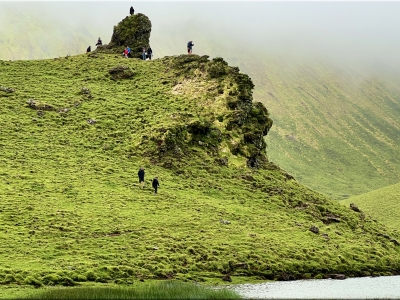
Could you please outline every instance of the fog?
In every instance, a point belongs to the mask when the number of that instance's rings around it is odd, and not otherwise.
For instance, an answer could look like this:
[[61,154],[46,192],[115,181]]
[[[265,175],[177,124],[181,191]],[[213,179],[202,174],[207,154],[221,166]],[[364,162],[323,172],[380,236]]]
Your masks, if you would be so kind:
[[[0,39],[7,34],[19,35],[19,30],[27,30],[26,22],[41,22],[36,26],[46,26],[45,32],[56,42],[71,43],[73,31],[81,33],[85,36],[85,43],[93,48],[98,36],[102,37],[104,43],[110,42],[113,26],[129,14],[129,7],[133,5],[136,13],[145,13],[152,22],[151,44],[156,57],[185,53],[187,40],[194,40],[194,53],[205,54],[215,57],[230,52],[231,56],[240,55],[254,55],[256,59],[263,55],[275,56],[287,59],[322,59],[343,64],[358,64],[372,68],[383,68],[400,69],[400,2],[225,2],[196,2],[192,1],[180,2],[133,2],[0,2]],[[5,22],[8,14],[16,14],[22,16],[12,24]]]

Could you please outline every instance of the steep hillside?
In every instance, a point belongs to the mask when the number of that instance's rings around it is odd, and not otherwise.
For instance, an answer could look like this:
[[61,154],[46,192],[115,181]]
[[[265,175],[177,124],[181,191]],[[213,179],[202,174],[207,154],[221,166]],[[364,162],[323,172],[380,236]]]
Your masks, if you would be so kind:
[[[168,278],[204,280],[219,279],[243,281],[243,277],[265,279],[319,278],[337,273],[349,275],[394,274],[400,271],[399,238],[376,222],[299,184],[288,174],[266,159],[263,139],[272,124],[265,106],[252,101],[252,81],[237,68],[228,66],[221,58],[210,60],[206,57],[184,55],[148,61],[126,59],[114,54],[92,53],[39,61],[0,61],[1,106],[0,165],[0,279],[3,284],[72,285],[76,282],[89,281],[124,283],[146,278]],[[146,187],[143,191],[137,184],[137,171],[141,165],[146,168]],[[153,194],[149,184],[154,175],[159,177],[161,186],[158,195]]]
[[[255,85],[254,99],[265,104],[268,108],[274,121],[274,128],[267,137],[269,159],[291,174],[300,182],[315,190],[336,199],[343,199],[396,183],[400,180],[400,161],[397,154],[400,150],[400,125],[398,116],[400,112],[400,90],[398,86],[400,76],[386,73],[377,75],[358,68],[344,67],[316,60],[306,61],[302,58],[279,57],[268,55],[269,50],[248,45],[239,44],[233,39],[222,42],[221,37],[213,36],[211,31],[204,35],[199,22],[197,32],[191,27],[190,31],[195,42],[194,53],[224,57],[228,63],[237,66],[251,77]],[[1,48],[0,59],[34,59],[55,57],[83,53],[89,44],[93,45],[99,34],[107,44],[112,33],[101,26],[104,20],[71,26],[60,24],[55,16],[49,19],[47,14],[42,15],[22,10],[9,9],[14,6],[3,4],[0,13],[0,42]],[[156,58],[185,52],[187,27],[170,24],[164,28],[153,27],[152,46]]]
[[400,230],[400,183],[393,185],[383,188],[364,194],[341,201],[341,203],[347,206],[351,203],[355,203],[358,207],[366,213],[370,214],[374,218],[379,221],[396,230]]
[[[399,70],[394,68],[386,71],[372,71],[355,64],[346,66],[326,60],[310,59],[267,55],[268,49],[246,49],[242,46],[228,44],[223,46],[217,41],[207,41],[207,37],[197,38],[195,45],[195,53],[205,53],[222,56],[231,64],[236,65],[251,77],[255,85],[254,98],[267,106],[274,121],[274,127],[266,138],[269,159],[291,174],[300,182],[313,189],[336,199],[343,199],[397,183],[400,179],[400,160],[398,155],[400,149],[400,89],[397,83],[400,79]],[[158,50],[159,55],[172,53],[168,48],[179,43],[170,38],[165,43],[168,47]],[[176,45],[173,51],[178,51]]]
[[[255,90],[255,100],[261,100],[268,107],[275,122],[274,129],[267,139],[269,158],[294,176],[302,183],[338,200],[396,183],[400,180],[400,118],[400,89],[397,83],[399,78],[395,76],[373,76],[354,70],[339,69],[332,66],[313,63],[300,66],[283,66],[279,64],[266,65],[264,72],[255,77],[254,82],[259,88]],[[256,71],[249,73],[247,69],[261,70],[259,66],[247,64],[246,72],[254,75]]]

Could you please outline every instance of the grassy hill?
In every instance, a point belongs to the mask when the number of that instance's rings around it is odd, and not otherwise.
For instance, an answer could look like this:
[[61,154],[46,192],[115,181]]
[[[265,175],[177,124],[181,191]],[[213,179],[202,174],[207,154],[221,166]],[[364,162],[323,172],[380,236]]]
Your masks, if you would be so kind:
[[[195,41],[194,53],[224,57],[230,64],[238,66],[253,79],[255,85],[254,99],[265,104],[268,108],[275,123],[267,138],[269,159],[291,174],[301,183],[335,199],[344,199],[397,183],[400,179],[400,160],[397,154],[400,150],[400,125],[398,116],[400,112],[400,90],[398,86],[399,76],[387,72],[376,74],[362,69],[349,66],[342,66],[324,61],[268,55],[268,49],[239,44],[234,40],[225,43],[215,36],[201,34],[201,25],[197,34],[192,30]],[[88,44],[94,44],[99,34],[106,44],[112,33],[103,29],[102,23],[96,25],[92,22],[71,26],[58,23],[56,18],[49,18],[49,14],[39,14],[16,9],[3,3],[2,7],[6,13],[1,14],[0,45],[4,45],[0,54],[0,59],[34,59],[56,57],[84,52]],[[156,58],[185,52],[186,40],[182,41],[186,34],[185,28],[171,24],[164,28],[154,27],[151,42]]]
[[[0,165],[0,280],[5,288],[10,284],[49,285],[59,284],[70,285],[87,281],[125,283],[150,278],[208,281],[225,279],[240,282],[250,279],[270,279],[319,278],[335,273],[357,276],[376,274],[397,274],[400,269],[398,237],[373,220],[301,185],[276,165],[264,160],[262,136],[272,123],[263,105],[251,102],[252,82],[248,77],[219,59],[210,60],[206,57],[184,55],[148,61],[123,58],[119,55],[93,53],[36,61],[0,61],[1,108]],[[140,166],[145,166],[147,186],[142,191],[137,184],[137,172]],[[159,177],[161,185],[158,196],[153,194],[149,184],[154,175]]]
[[[269,159],[294,176],[301,183],[334,199],[343,199],[397,183],[400,179],[400,160],[397,154],[400,150],[400,89],[398,85],[400,75],[392,69],[384,70],[367,68],[360,65],[346,65],[326,59],[310,59],[281,55],[269,55],[268,50],[256,47],[245,47],[234,42],[223,44],[217,38],[198,34],[193,51],[201,55],[221,56],[229,63],[238,67],[252,78],[255,85],[254,99],[266,105],[275,124],[266,139]],[[152,39],[157,57],[183,52],[182,43],[177,37],[184,36],[183,29],[168,28],[171,35],[166,36],[161,34],[153,35]]]
[[400,183],[393,185],[383,188],[361,195],[354,197],[341,201],[341,203],[347,206],[351,203],[355,203],[358,207],[366,213],[370,214],[374,218],[379,221],[397,230],[400,230],[399,217],[400,219]]

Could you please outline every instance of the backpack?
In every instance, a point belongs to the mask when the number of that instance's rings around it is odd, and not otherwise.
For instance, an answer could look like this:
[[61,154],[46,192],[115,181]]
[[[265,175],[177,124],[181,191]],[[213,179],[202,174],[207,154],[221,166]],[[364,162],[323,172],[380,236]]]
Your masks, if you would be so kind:
[[191,46],[191,42],[188,42],[187,47],[190,47]]

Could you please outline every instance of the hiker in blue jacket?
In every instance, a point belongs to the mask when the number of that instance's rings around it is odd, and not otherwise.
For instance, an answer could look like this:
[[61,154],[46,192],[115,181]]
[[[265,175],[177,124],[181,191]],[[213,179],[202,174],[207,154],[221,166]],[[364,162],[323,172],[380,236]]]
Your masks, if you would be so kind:
[[145,47],[143,47],[142,50],[142,59],[145,60],[146,60],[146,53],[147,55],[146,51],[147,52]]
[[188,54],[192,54],[192,47],[194,46],[193,41],[189,41],[187,45]]

